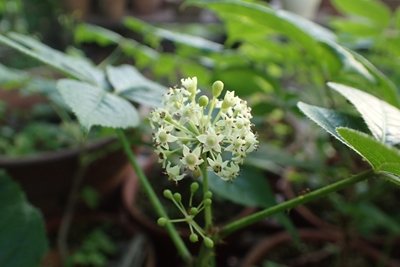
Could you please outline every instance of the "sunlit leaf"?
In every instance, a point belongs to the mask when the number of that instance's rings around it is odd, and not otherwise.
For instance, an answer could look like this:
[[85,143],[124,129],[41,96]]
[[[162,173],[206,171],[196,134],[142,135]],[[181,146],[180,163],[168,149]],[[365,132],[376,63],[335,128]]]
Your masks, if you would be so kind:
[[393,145],[400,143],[400,110],[393,106],[367,93],[351,87],[335,83],[328,83],[329,86],[341,94],[349,100],[361,114],[372,134],[381,142]]
[[159,106],[161,102],[161,98],[166,91],[166,88],[148,79],[141,74],[137,69],[132,66],[128,65],[124,65],[116,67],[109,66],[106,70],[108,79],[116,92],[122,96],[132,101],[151,106]]
[[82,126],[89,130],[93,126],[99,126],[115,128],[123,128],[134,127],[139,124],[139,115],[133,105],[121,97],[105,90],[86,83],[68,79],[64,79],[57,82],[57,87],[61,94],[65,102],[71,109],[74,112]]
[[26,198],[18,185],[0,169],[0,211],[1,215],[0,224],[0,266],[17,267],[39,266],[40,263],[47,249],[47,242],[43,219],[39,211],[27,202]]
[[352,129],[346,128],[338,128],[337,131],[340,136],[350,147],[364,158],[373,167],[375,171],[380,172],[384,174],[389,174],[396,178],[400,181],[400,151],[394,148],[388,146],[379,142],[372,137],[368,135]]

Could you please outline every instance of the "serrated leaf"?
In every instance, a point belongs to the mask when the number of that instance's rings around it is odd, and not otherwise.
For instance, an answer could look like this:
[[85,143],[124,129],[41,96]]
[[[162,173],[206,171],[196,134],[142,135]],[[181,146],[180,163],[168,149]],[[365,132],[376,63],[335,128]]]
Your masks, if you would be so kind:
[[166,91],[166,88],[150,80],[145,77],[135,68],[129,65],[124,65],[116,67],[109,66],[106,70],[108,79],[116,92],[122,96],[132,101],[151,106],[155,107],[160,105],[162,97]]
[[82,126],[89,130],[93,126],[99,126],[115,128],[123,128],[134,127],[139,124],[139,116],[137,111],[131,103],[119,96],[95,86],[86,83],[68,79],[62,79],[57,84],[57,88],[61,94],[65,102],[71,109],[74,112]]
[[358,131],[347,128],[338,128],[337,131],[341,138],[355,151],[368,161],[375,171],[400,177],[400,152],[394,148],[388,146],[379,142],[372,137],[366,134],[362,133]]
[[47,250],[47,242],[43,219],[39,211],[27,202],[26,198],[18,185],[0,169],[0,211],[1,215],[0,226],[0,266],[15,267],[25,267],[38,266]]
[[104,74],[89,62],[81,58],[77,58],[69,56],[59,51],[53,49],[28,36],[11,32],[8,36],[0,35],[0,43],[16,50],[56,69],[64,73],[80,80],[88,82],[92,84],[102,86],[104,83]]
[[340,141],[345,143],[345,142],[336,131],[336,128],[341,127],[345,127],[363,131],[367,131],[365,124],[361,118],[352,116],[351,115],[324,108],[311,105],[301,102],[299,102],[298,105],[299,109],[307,116],[325,130]]
[[328,86],[341,94],[345,97],[352,103],[362,116],[367,125],[374,137],[383,143],[394,145],[400,143],[400,110],[393,106],[367,93],[351,87],[335,83],[328,83]]

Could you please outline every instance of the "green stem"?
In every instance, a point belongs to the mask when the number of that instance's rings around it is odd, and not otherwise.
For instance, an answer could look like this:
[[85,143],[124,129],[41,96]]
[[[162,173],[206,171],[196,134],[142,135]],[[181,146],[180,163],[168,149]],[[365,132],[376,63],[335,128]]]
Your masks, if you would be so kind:
[[[117,134],[130,163],[134,169],[139,179],[141,185],[146,193],[158,216],[168,218],[167,214],[159,199],[153,189],[142,169],[138,163],[136,158],[133,152],[132,152],[130,144],[123,131],[121,130],[116,130]],[[192,257],[189,251],[175,228],[172,223],[167,220],[166,229],[177,249],[179,253],[184,260],[189,263],[192,261]]]
[[[201,166],[202,181],[203,187],[203,202],[206,198],[206,195],[209,190],[208,177],[206,158],[205,155],[203,158],[204,162]],[[205,230],[208,231],[212,226],[212,212],[211,205],[205,205],[204,211],[205,215]]]
[[300,205],[317,199],[325,196],[333,192],[340,190],[358,182],[365,180],[373,176],[374,174],[371,170],[366,172],[362,173],[326,186],[309,193],[297,197],[281,203],[238,220],[224,226],[220,231],[219,238],[223,238],[236,231],[257,222],[262,220],[274,214],[285,211]]

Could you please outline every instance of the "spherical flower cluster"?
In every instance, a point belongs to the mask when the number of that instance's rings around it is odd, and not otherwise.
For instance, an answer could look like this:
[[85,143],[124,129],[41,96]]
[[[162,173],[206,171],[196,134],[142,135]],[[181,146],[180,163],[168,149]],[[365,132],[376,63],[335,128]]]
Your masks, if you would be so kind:
[[182,88],[171,88],[163,98],[162,107],[155,109],[150,116],[150,122],[153,129],[153,140],[155,144],[155,149],[170,179],[177,181],[182,179],[189,173],[197,175],[203,163],[213,172],[224,180],[232,180],[237,176],[246,155],[256,149],[258,144],[256,136],[252,131],[250,119],[252,118],[247,102],[235,96],[234,92],[227,91],[222,99],[218,99],[223,89],[223,83],[219,80],[212,85],[212,96],[211,100],[205,95],[199,96],[200,91],[197,87],[197,77],[181,79]]

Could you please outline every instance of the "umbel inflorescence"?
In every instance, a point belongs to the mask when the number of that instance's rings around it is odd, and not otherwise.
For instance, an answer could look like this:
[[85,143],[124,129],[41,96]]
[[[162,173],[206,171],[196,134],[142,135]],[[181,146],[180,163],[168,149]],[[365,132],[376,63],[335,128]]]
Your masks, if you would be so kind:
[[256,149],[258,142],[256,137],[251,128],[251,109],[247,106],[247,102],[239,98],[231,91],[226,92],[223,99],[218,99],[222,92],[224,84],[220,81],[216,81],[212,86],[212,96],[210,100],[205,94],[201,95],[197,87],[197,77],[181,79],[182,87],[178,88],[170,88],[163,99],[161,107],[154,110],[151,114],[150,119],[151,125],[154,131],[153,135],[156,151],[170,179],[177,181],[183,179],[188,173],[198,177],[199,169],[205,163],[211,171],[224,180],[232,180],[237,176],[246,155]]

